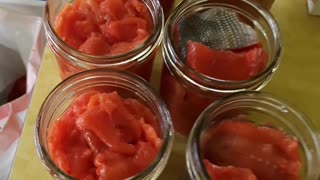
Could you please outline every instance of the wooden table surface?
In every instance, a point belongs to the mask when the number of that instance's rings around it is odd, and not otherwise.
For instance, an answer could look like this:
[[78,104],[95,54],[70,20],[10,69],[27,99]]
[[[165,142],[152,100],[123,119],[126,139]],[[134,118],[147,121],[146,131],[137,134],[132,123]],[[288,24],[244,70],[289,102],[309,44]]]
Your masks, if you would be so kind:
[[[319,108],[320,100],[320,17],[307,15],[306,1],[300,0],[277,0],[273,6],[271,11],[275,18],[278,22],[281,30],[283,45],[282,61],[278,70],[271,81],[263,91],[270,92],[286,100],[307,114],[315,123],[320,131],[320,112]],[[14,180],[41,180],[50,179],[50,176],[42,165],[36,153],[34,142],[34,127],[36,116],[44,99],[56,84],[60,81],[55,60],[50,50],[46,49],[44,57],[39,74],[38,80],[36,84],[28,113],[24,126],[10,178]],[[183,172],[184,166],[184,156],[183,152],[184,144],[183,140],[177,139],[169,163],[167,167],[159,179],[178,179]],[[155,64],[152,82],[153,86],[158,87],[160,70],[162,65],[161,57],[158,54],[158,58]]]

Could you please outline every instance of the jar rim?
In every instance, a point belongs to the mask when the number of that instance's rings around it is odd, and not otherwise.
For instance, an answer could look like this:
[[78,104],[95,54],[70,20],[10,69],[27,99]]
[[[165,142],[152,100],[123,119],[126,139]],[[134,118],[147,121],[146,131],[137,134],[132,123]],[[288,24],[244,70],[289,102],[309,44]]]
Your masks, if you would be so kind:
[[163,34],[164,22],[164,15],[163,10],[160,4],[159,0],[150,0],[153,4],[154,8],[158,9],[157,13],[152,13],[146,4],[153,21],[153,28],[152,32],[146,40],[141,44],[132,50],[128,52],[120,54],[114,55],[104,55],[100,56],[92,55],[81,52],[65,43],[56,32],[54,26],[53,22],[51,22],[50,13],[49,3],[56,0],[47,0],[45,7],[44,16],[44,27],[46,31],[46,35],[49,45],[54,47],[58,49],[66,59],[84,68],[94,65],[104,68],[108,67],[115,66],[123,65],[133,63],[137,61],[143,61],[147,57],[160,45],[162,38]]
[[[162,140],[162,145],[159,151],[157,156],[149,166],[143,171],[128,179],[135,180],[145,178],[150,178],[150,173],[154,173],[151,177],[156,177],[161,173],[165,166],[169,158],[171,151],[173,143],[173,127],[170,114],[165,104],[160,97],[156,94],[154,90],[146,81],[139,77],[129,72],[114,69],[104,68],[99,69],[93,69],[74,74],[70,76],[58,84],[49,94],[45,99],[39,111],[36,121],[34,130],[35,136],[34,135],[36,149],[39,158],[50,174],[59,179],[74,179],[68,175],[58,168],[50,157],[43,143],[45,141],[41,136],[41,122],[46,113],[46,109],[50,107],[48,103],[57,97],[55,96],[59,96],[59,92],[66,91],[76,84],[70,85],[70,83],[74,83],[75,79],[77,83],[81,83],[81,80],[91,80],[95,78],[105,77],[111,74],[114,77],[125,78],[131,82],[144,93],[146,93],[151,100],[152,101],[156,102],[156,108],[162,119],[159,119],[159,123],[163,125]],[[88,74],[90,76],[88,79]]]
[[[272,30],[272,34],[274,39],[275,50],[272,57],[268,58],[272,60],[266,69],[250,79],[246,80],[239,81],[225,80],[215,78],[207,76],[195,71],[190,67],[184,63],[174,50],[173,43],[170,36],[171,36],[173,28],[170,26],[173,24],[181,17],[185,16],[186,11],[193,5],[196,5],[204,2],[208,2],[211,0],[202,0],[196,1],[188,0],[182,2],[177,6],[175,11],[169,16],[164,28],[164,35],[162,47],[162,52],[164,59],[164,61],[170,72],[172,74],[179,77],[181,79],[187,84],[194,85],[202,89],[210,92],[223,93],[232,93],[239,92],[247,90],[259,90],[263,88],[270,80],[272,75],[277,69],[280,63],[280,58],[282,47],[279,27],[276,21],[272,15],[258,3],[248,0],[239,0],[239,2],[243,3],[249,6],[264,19]],[[228,6],[229,5],[221,1],[217,3],[211,3],[210,6],[222,7],[222,5]],[[231,89],[225,88],[218,88],[220,87],[224,87],[227,86],[233,87]],[[235,11],[235,6],[230,9]],[[241,10],[240,8],[236,8],[236,10]],[[191,78],[188,74],[192,74]]]
[[[280,111],[291,113],[299,122],[299,128],[303,128],[308,135],[312,142],[315,149],[315,157],[311,158],[314,162],[315,167],[319,167],[320,163],[320,139],[317,137],[315,125],[307,116],[292,105],[280,98],[268,93],[255,91],[243,91],[245,92],[240,92],[227,96],[221,98],[209,105],[201,114],[196,121],[191,131],[189,138],[188,137],[186,156],[188,170],[189,174],[197,177],[201,177],[201,179],[208,179],[209,175],[206,171],[201,159],[200,144],[200,139],[201,133],[207,126],[208,121],[212,121],[207,117],[218,111],[219,108],[223,108],[223,105],[227,106],[233,102],[243,102],[253,100],[257,102],[265,103],[271,106],[276,109],[278,106],[282,109]],[[312,165],[308,171],[309,175],[311,174],[312,178],[307,180],[317,180],[320,176],[320,172],[312,172],[316,169]],[[195,171],[195,167],[200,168],[200,170]],[[227,111],[234,109],[235,108],[229,108]],[[297,138],[302,138],[297,136],[294,134]]]

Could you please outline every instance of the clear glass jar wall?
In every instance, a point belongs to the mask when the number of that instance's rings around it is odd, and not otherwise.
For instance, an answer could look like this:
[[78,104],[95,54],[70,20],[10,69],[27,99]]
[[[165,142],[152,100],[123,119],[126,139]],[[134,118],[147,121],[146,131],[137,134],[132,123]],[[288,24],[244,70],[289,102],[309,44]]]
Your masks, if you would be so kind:
[[[279,29],[277,23],[267,10],[252,1],[242,0],[237,1],[229,0],[190,0],[181,2],[169,17],[165,25],[162,52],[165,64],[162,72],[160,92],[171,113],[175,130],[183,135],[187,135],[191,129],[194,122],[205,107],[217,99],[229,94],[246,90],[260,90],[267,84],[276,70],[280,62],[281,42]],[[239,45],[239,41],[235,41],[236,38],[246,40],[246,35],[233,30],[239,28],[245,27],[255,34],[262,49],[266,53],[267,58],[263,69],[250,78],[243,80],[227,80],[211,77],[195,70],[191,65],[207,70],[211,73],[206,66],[211,67],[209,62],[200,62],[203,61],[211,61],[205,57],[211,57],[216,55],[199,43],[219,46],[228,44],[229,41]],[[242,65],[236,65],[231,72],[224,71],[222,66],[222,76],[232,74],[237,71],[241,72]],[[232,21],[223,25],[226,19],[230,18],[230,13]],[[221,44],[217,44],[210,42],[212,37],[216,38],[213,42],[221,42]],[[233,51],[226,50],[227,58]],[[200,49],[198,54],[194,54],[196,48]],[[213,22],[213,26],[207,26],[211,23]],[[192,61],[190,66],[188,58]],[[208,14],[211,11],[216,14]],[[239,26],[233,26],[236,22]],[[210,51],[208,55],[203,53]],[[205,21],[200,19],[206,17]],[[231,31],[235,36],[230,35]],[[188,45],[193,41],[192,46]],[[216,51],[214,53],[222,53]],[[235,50],[236,54],[239,51]]]
[[[76,15],[69,12],[64,9],[74,3],[79,1],[59,0],[48,0],[45,8],[44,25],[49,46],[55,55],[60,70],[60,74],[63,79],[77,72],[90,69],[99,68],[109,68],[120,69],[130,71],[135,73],[147,80],[149,80],[152,71],[152,67],[155,55],[156,52],[161,41],[164,21],[164,16],[162,8],[158,0],[146,0],[141,2],[145,4],[151,16],[152,30],[148,38],[136,47],[124,53],[113,55],[93,55],[81,52],[79,50],[72,47],[63,40],[58,34],[55,28],[57,22],[62,20],[66,21],[71,19],[67,26],[69,27],[63,27],[65,31],[69,28],[75,28],[71,34],[80,33],[85,33],[87,29],[80,29],[75,26],[80,25],[87,22],[94,13],[98,13],[93,10],[88,14],[78,20]],[[133,20],[123,20],[119,19],[121,27],[125,24],[132,25],[133,28],[137,22],[133,22]],[[90,10],[91,7],[99,8],[100,4],[95,4],[96,1],[93,1],[87,5]],[[96,27],[98,33],[105,34],[104,30],[104,26],[100,25],[99,27]],[[126,46],[130,46],[134,45],[124,41],[121,44],[129,44]],[[80,9],[78,13],[81,15],[82,11],[86,11]],[[137,36],[139,36],[139,32],[137,30]],[[90,44],[98,43],[101,41],[99,41]],[[108,8],[102,11],[108,11]],[[65,15],[62,17],[62,11]],[[124,31],[122,28],[118,30]],[[86,26],[85,28],[90,28]]]
[[109,93],[115,91],[123,98],[132,98],[141,102],[152,111],[156,118],[159,127],[154,127],[159,130],[158,132],[158,137],[162,140],[162,144],[158,154],[155,159],[144,171],[132,178],[133,179],[153,179],[159,176],[167,163],[171,151],[173,140],[173,127],[172,127],[170,115],[163,101],[159,98],[148,84],[140,78],[130,73],[116,70],[106,69],[96,69],[82,72],[71,76],[62,82],[48,95],[41,108],[38,115],[35,127],[35,141],[38,154],[43,164],[51,175],[56,179],[73,179],[63,172],[53,161],[48,149],[49,145],[48,138],[49,131],[57,121],[70,105],[73,100],[82,95],[93,90],[96,91]]
[[[256,157],[262,159],[257,163],[256,161],[256,166],[269,167],[262,170],[262,173],[270,175],[278,170],[273,168],[276,164],[265,164],[269,160],[273,163],[277,163],[277,161],[273,161],[277,153],[281,152],[283,159],[290,157],[294,159],[300,159],[296,157],[292,157],[294,146],[289,146],[291,139],[297,139],[299,144],[299,153],[302,163],[300,175],[293,179],[315,180],[319,179],[320,175],[319,167],[320,165],[320,141],[314,125],[305,115],[284,101],[269,94],[258,92],[249,92],[237,93],[223,98],[213,103],[204,110],[197,120],[192,130],[187,143],[186,157],[188,173],[190,179],[210,179],[203,162],[205,154],[204,149],[211,148],[209,143],[218,143],[219,139],[214,139],[205,145],[206,137],[217,127],[221,124],[240,117],[250,124],[253,123],[263,131],[271,134],[251,134],[247,139],[248,145],[257,139],[264,137],[279,137],[278,132],[283,131],[286,135],[285,139],[277,139],[276,141],[265,144],[264,147],[268,147],[263,152],[273,152],[269,155],[269,159],[265,159],[267,157]],[[293,164],[287,165],[281,169],[292,169],[290,173],[294,174],[293,169],[300,167]],[[289,149],[290,155],[286,154],[285,151],[281,151],[281,141],[288,142],[283,149]],[[261,145],[254,148],[247,150],[252,153],[260,151]],[[228,155],[234,163],[242,158],[236,157],[231,154]],[[241,147],[241,144],[246,142],[237,140],[233,145]],[[228,151],[228,146],[220,149],[220,155],[224,152]],[[246,159],[250,162],[250,157],[241,157]],[[221,138],[224,136],[218,136]]]

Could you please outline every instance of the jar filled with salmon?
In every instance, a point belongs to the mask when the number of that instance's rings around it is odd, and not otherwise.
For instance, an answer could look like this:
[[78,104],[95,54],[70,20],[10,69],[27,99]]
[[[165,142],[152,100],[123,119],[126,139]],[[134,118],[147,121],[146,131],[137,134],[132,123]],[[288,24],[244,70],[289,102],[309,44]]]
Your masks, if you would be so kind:
[[149,80],[152,70],[153,62],[156,52],[161,41],[164,21],[164,17],[162,8],[158,0],[75,0],[71,1],[67,0],[48,0],[45,8],[44,25],[49,47],[55,55],[62,79],[80,71],[97,68],[109,68],[126,70],[133,72],[147,80]]
[[35,128],[35,141],[38,154],[44,166],[55,179],[103,180],[138,179],[149,180],[159,176],[167,163],[171,151],[173,136],[173,129],[169,113],[162,101],[145,81],[133,74],[117,70],[105,69],[95,69],[82,72],[71,76],[58,85],[48,96],[44,102],[37,117]]
[[257,92],[240,92],[221,99],[213,103],[204,110],[197,120],[189,136],[186,153],[186,157],[189,179],[214,180],[229,180],[233,179],[242,180],[318,180],[320,177],[320,140],[313,123],[304,115],[295,108],[282,100],[269,94]]
[[280,33],[277,23],[267,10],[260,5],[248,0],[186,0],[179,4],[178,6],[168,19],[165,26],[162,51],[165,64],[162,72],[160,92],[162,97],[167,105],[172,117],[174,127],[177,132],[183,135],[188,135],[196,119],[203,110],[211,103],[217,99],[226,95],[247,90],[260,90],[267,84],[276,70],[280,62],[279,58],[281,49]]

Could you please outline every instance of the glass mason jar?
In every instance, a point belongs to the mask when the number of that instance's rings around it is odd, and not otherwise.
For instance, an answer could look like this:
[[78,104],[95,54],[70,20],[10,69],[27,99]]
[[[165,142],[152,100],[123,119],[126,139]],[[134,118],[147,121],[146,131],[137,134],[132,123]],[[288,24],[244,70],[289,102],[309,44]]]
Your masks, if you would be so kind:
[[130,73],[118,70],[106,69],[95,69],[86,71],[73,75],[66,79],[53,89],[44,102],[38,114],[35,126],[35,141],[38,154],[43,164],[49,172],[54,178],[63,180],[68,179],[73,179],[57,167],[48,153],[48,131],[57,120],[68,107],[71,101],[80,95],[91,90],[98,90],[104,92],[110,92],[117,91],[119,95],[125,98],[134,98],[145,104],[155,114],[159,127],[156,127],[158,131],[158,135],[162,140],[162,146],[159,150],[159,153],[151,164],[142,172],[129,179],[154,179],[160,175],[168,160],[171,151],[173,140],[173,130],[170,115],[163,101],[157,96],[152,88],[142,79]]
[[[163,68],[161,80],[160,91],[162,97],[167,105],[172,117],[174,128],[177,132],[183,135],[187,135],[190,131],[196,119],[205,107],[217,99],[226,95],[246,90],[260,90],[267,84],[276,70],[280,62],[279,58],[281,50],[280,32],[277,24],[273,17],[268,12],[259,5],[247,0],[200,0],[186,0],[178,5],[173,13],[169,17],[165,25],[162,52],[165,64]],[[184,19],[193,15],[197,15],[205,10],[217,9],[216,8],[229,12],[235,13],[239,17],[240,21],[247,23],[253,28],[262,46],[268,57],[266,64],[264,69],[249,80],[234,81],[230,80],[223,80],[210,77],[197,72],[185,63],[184,57],[180,53],[181,48],[177,42],[177,36],[179,39],[179,30],[177,30]],[[219,36],[221,42],[227,37]],[[228,29],[228,27],[218,27],[214,29],[224,28]],[[203,26],[203,23],[198,25]]]
[[68,45],[60,38],[55,30],[55,24],[58,16],[65,6],[74,1],[68,0],[48,0],[45,8],[44,25],[49,47],[55,55],[60,71],[61,78],[63,79],[77,72],[90,69],[99,68],[109,68],[127,70],[133,72],[147,80],[150,78],[154,59],[156,52],[161,42],[164,23],[164,17],[162,8],[158,0],[147,0],[143,1],[147,7],[151,16],[151,19],[153,23],[153,29],[149,37],[146,41],[131,51],[117,55],[96,56],[83,53],[75,49]]
[[[240,92],[221,99],[213,103],[204,110],[197,120],[190,134],[187,145],[186,156],[188,174],[190,179],[198,179],[205,180],[210,178],[202,162],[203,154],[200,149],[204,149],[203,144],[202,143],[209,131],[210,127],[213,127],[226,120],[241,115],[245,115],[246,119],[254,123],[259,126],[265,126],[281,130],[287,135],[296,137],[299,143],[299,148],[302,165],[301,172],[301,179],[306,180],[318,180],[320,177],[320,173],[319,169],[320,165],[320,142],[314,124],[304,114],[285,102],[267,93],[256,92],[252,92]],[[212,139],[208,144],[216,142]],[[222,148],[221,151],[225,151]]]

